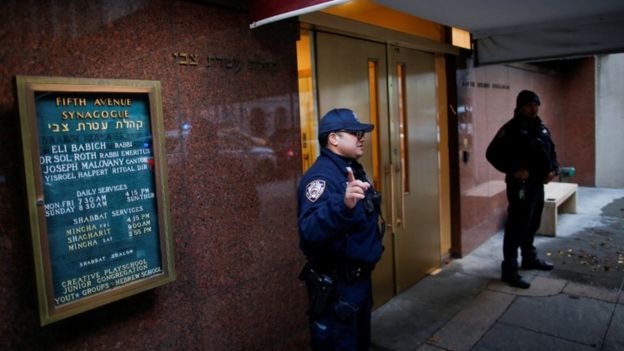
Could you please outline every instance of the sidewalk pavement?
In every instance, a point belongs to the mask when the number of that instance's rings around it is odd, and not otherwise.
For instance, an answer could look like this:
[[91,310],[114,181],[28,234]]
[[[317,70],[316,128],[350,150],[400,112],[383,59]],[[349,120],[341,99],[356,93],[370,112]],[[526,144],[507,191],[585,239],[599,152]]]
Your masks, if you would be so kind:
[[372,351],[388,350],[397,351],[406,350],[429,351],[452,350],[549,350],[624,350],[624,224],[624,189],[585,188],[581,186],[578,191],[577,214],[559,214],[557,237],[535,237],[539,256],[556,264],[552,272],[520,271],[521,275],[531,282],[530,290],[513,288],[500,281],[500,263],[502,259],[502,232],[498,233],[464,258],[452,261],[435,275],[429,275],[376,310],[372,318]]

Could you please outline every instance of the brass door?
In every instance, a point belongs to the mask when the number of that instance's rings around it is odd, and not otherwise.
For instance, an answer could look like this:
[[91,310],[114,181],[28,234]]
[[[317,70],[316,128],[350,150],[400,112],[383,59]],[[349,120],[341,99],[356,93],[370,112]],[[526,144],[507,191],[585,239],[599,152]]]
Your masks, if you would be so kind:
[[[388,118],[386,58],[386,49],[384,44],[325,33],[316,33],[316,64],[318,95],[318,109],[321,116],[333,108],[342,107],[353,109],[362,123],[375,123],[375,128],[365,141],[365,154],[360,160],[369,176],[373,179],[374,185],[384,198],[389,196],[389,183],[383,175],[383,165],[389,163],[387,148],[381,147],[388,144]],[[385,251],[374,272],[373,278],[375,303],[382,303],[394,296],[394,266],[392,235],[388,234],[384,238]],[[389,213],[389,205],[382,208],[385,218]]]
[[[437,134],[435,88],[435,74],[432,55],[412,50],[389,47],[385,44],[333,34],[318,32],[316,36],[316,61],[318,110],[321,116],[333,108],[342,107],[353,109],[362,122],[375,124],[375,130],[366,140],[365,156],[360,160],[383,198],[382,211],[388,225],[384,239],[385,251],[373,274],[374,294],[376,305],[382,304],[439,265],[440,250],[437,148]],[[398,80],[396,68],[400,64],[404,68],[405,78],[400,81],[405,85],[400,93],[396,88]],[[405,138],[401,137],[400,121],[402,117],[407,121]],[[407,187],[402,186],[402,176],[408,180]],[[408,167],[408,173],[400,166],[402,161]],[[399,107],[400,97],[405,101]],[[402,116],[398,111],[406,111]]]
[[394,234],[395,260],[395,280],[397,293],[403,291],[440,265],[440,217],[438,133],[436,87],[435,59],[433,54],[388,45],[388,71],[390,142],[390,165],[387,167],[392,186],[392,209],[390,223]]

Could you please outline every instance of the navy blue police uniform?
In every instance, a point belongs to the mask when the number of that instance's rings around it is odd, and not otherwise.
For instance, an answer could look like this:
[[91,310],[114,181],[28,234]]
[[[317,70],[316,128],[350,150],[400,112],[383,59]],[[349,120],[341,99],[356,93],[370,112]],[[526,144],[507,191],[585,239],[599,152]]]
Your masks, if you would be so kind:
[[[319,157],[303,177],[298,187],[298,219],[300,238],[300,247],[308,259],[301,278],[306,282],[310,299],[309,313],[312,348],[316,350],[367,350],[370,345],[370,319],[373,302],[372,295],[371,272],[381,256],[383,250],[380,223],[380,199],[361,165],[355,160],[342,157],[323,147]],[[352,111],[344,109],[330,111],[321,121],[319,133],[342,130],[372,129],[372,125],[358,123]],[[355,178],[372,185],[366,190],[365,197],[351,209],[346,206],[344,201],[348,175],[346,167],[351,167]],[[337,118],[339,123],[335,124],[328,123]],[[339,120],[346,115],[347,120]],[[349,119],[352,113],[354,120]]]
[[[530,118],[519,115],[517,108],[514,117],[503,126],[487,148],[486,157],[491,164],[498,170],[506,174],[506,193],[509,205],[503,244],[502,280],[512,283],[518,280],[518,248],[521,248],[523,268],[532,269],[552,269],[552,265],[537,258],[537,249],[533,245],[535,235],[540,226],[542,210],[544,205],[544,183],[550,172],[558,173],[559,169],[554,145],[550,132],[545,126],[539,117]],[[530,102],[540,103],[538,96],[534,93],[526,90],[518,94],[517,107]],[[523,181],[513,176],[515,172],[523,169],[528,171],[529,177]],[[523,282],[524,287],[528,287],[527,283]]]

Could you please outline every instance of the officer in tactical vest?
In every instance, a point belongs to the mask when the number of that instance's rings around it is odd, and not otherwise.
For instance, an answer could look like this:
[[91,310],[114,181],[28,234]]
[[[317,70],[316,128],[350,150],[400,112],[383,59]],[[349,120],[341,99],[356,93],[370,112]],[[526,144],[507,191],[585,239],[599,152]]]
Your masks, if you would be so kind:
[[320,121],[318,138],[321,146],[320,156],[302,178],[298,190],[298,221],[300,237],[300,247],[308,260],[299,277],[305,281],[309,297],[309,314],[312,350],[367,350],[370,346],[370,323],[372,304],[371,272],[382,255],[383,220],[380,215],[380,195],[375,190],[358,159],[363,155],[365,134],[373,130],[374,125],[360,123],[352,110],[341,108],[329,111]]
[[509,203],[503,245],[502,280],[512,286],[526,289],[531,285],[518,274],[518,248],[522,249],[522,269],[553,270],[553,264],[537,258],[537,250],[533,244],[535,234],[540,225],[542,211],[544,204],[544,185],[554,179],[560,169],[556,158],[555,147],[549,131],[538,116],[540,101],[538,95],[531,91],[523,90],[518,94],[513,118],[502,127],[487,148],[486,157],[495,168],[505,174],[507,198]]

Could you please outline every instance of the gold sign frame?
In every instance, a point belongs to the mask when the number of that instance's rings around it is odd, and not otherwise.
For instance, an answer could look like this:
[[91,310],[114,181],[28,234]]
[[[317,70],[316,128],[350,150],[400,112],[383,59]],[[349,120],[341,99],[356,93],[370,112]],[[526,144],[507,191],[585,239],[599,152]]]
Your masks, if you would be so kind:
[[[63,77],[17,76],[16,83],[19,108],[28,210],[41,325],[45,325],[174,281],[175,276],[173,246],[171,235],[167,178],[167,165],[164,138],[161,86],[159,81],[73,78]],[[55,282],[52,272],[52,265],[46,215],[44,208],[45,201],[38,127],[35,94],[42,92],[68,93],[117,94],[138,94],[148,99],[151,140],[151,150],[153,157],[153,195],[155,199],[157,211],[158,236],[159,250],[155,250],[160,257],[160,266],[157,273],[87,296],[75,300],[65,304],[55,305],[53,287]]]

